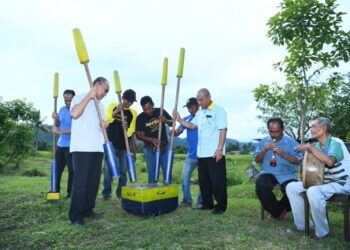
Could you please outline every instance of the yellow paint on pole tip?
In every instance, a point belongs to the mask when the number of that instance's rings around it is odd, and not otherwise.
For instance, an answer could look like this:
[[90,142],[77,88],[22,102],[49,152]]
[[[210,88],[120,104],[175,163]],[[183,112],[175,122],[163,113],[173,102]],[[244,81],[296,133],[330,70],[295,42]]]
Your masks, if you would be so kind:
[[54,75],[54,86],[53,97],[56,98],[58,97],[59,87],[59,75],[60,74],[56,73]]
[[179,61],[178,66],[177,77],[181,78],[183,75],[184,61],[185,53],[185,49],[183,48],[180,49]]
[[163,61],[163,67],[162,76],[162,80],[161,85],[166,85],[167,83],[168,67],[168,59],[166,56]]
[[89,58],[87,50],[81,33],[79,29],[78,28],[74,28],[73,31],[74,41],[78,57],[81,64],[87,63],[89,62]]
[[122,91],[119,75],[117,69],[116,71],[115,69],[114,74],[114,79],[115,87],[115,91],[117,94],[122,92]]

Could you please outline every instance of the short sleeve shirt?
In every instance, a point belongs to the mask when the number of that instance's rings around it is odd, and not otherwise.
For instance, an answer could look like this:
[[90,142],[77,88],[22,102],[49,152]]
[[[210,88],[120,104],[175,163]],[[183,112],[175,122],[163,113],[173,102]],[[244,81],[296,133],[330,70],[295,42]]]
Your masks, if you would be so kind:
[[[104,137],[96,109],[93,100],[90,100],[87,105],[84,111],[78,119],[72,119],[71,139],[70,152],[103,152]],[[82,94],[80,95],[76,95],[72,100],[71,107],[71,111],[74,107],[74,106],[80,103],[87,94]],[[101,111],[103,117],[104,119],[104,109],[102,103],[99,101],[97,101]]]
[[[70,112],[70,110],[65,106],[60,109],[58,114],[59,126],[59,130],[71,130],[72,120]],[[57,144],[57,146],[62,147],[70,147],[71,134],[61,134],[59,137]]]
[[[153,112],[152,116],[148,116],[143,112],[138,115],[136,121],[136,131],[142,132],[143,135],[149,137],[154,138],[158,138],[159,124],[160,108],[154,108],[154,112]],[[168,144],[168,141],[166,133],[165,125],[163,122],[162,127],[161,140],[161,144],[166,145]],[[163,115],[167,118],[165,119],[171,120],[172,118],[167,111],[163,110]],[[147,142],[144,146],[148,146]]]
[[[197,111],[196,115],[192,121],[192,123],[196,125],[198,129],[198,135],[197,156],[200,158],[213,157],[218,146],[219,142],[220,130],[227,128],[227,119],[226,112],[221,106],[217,105],[212,102],[207,109],[201,109]],[[225,154],[225,145],[223,149],[223,154]]]

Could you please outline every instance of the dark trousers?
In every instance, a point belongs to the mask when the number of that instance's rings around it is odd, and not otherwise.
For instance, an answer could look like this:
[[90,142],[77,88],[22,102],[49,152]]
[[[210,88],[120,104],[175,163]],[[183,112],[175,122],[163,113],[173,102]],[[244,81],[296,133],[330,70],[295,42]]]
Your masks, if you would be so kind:
[[67,166],[68,170],[68,180],[67,191],[68,197],[71,193],[73,177],[73,172],[74,174],[72,160],[72,155],[69,151],[69,147],[59,147],[58,145],[55,154],[57,173],[56,178],[57,176],[56,184],[57,182],[57,186],[56,188],[57,192],[60,192],[60,185],[61,179],[65,166]]
[[198,168],[199,182],[203,203],[202,202],[203,207],[208,208],[214,208],[214,198],[217,203],[216,208],[225,211],[227,207],[227,189],[226,168],[226,164],[225,157],[216,162],[215,158],[211,157],[207,157],[205,158],[198,158]]
[[273,194],[273,189],[275,185],[279,184],[276,178],[273,174],[262,174],[257,177],[256,183],[256,193],[261,203],[265,210],[269,212],[274,218],[279,218],[281,214],[284,210],[291,211],[290,203],[285,190],[288,183],[298,180],[292,179],[288,180],[280,184],[280,188],[282,193],[283,193],[283,197],[278,201],[274,193]]
[[73,152],[73,162],[74,172],[73,185],[71,199],[71,203],[69,213],[69,219],[73,222],[77,220],[83,220],[83,218],[90,215],[93,211],[98,190],[100,181],[102,161],[103,157],[103,152]]

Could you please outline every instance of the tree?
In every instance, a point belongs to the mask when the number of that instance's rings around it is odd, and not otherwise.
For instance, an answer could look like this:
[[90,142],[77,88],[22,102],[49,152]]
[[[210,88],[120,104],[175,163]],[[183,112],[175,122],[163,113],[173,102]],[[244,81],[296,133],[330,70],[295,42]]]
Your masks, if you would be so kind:
[[0,167],[10,163],[15,166],[18,167],[21,162],[33,152],[33,145],[35,124],[40,117],[40,112],[33,108],[32,104],[26,102],[21,100],[15,100],[7,102],[3,102],[0,96]]
[[240,147],[238,142],[234,143],[236,144],[231,143],[230,142],[226,148],[226,152],[239,151],[240,151]]
[[[331,97],[325,106],[329,107],[325,110],[326,111],[320,115],[331,119],[333,123],[332,134],[346,141],[350,141],[350,99],[350,72],[346,75],[339,75],[337,80],[341,83],[338,89],[331,94]],[[349,136],[349,139],[346,137]]]
[[281,61],[274,64],[275,69],[283,71],[286,77],[286,86],[281,86],[275,83],[271,86],[267,85],[261,85],[253,91],[260,111],[265,112],[260,118],[264,120],[269,116],[281,115],[286,122],[290,133],[303,142],[307,127],[308,121],[324,111],[325,104],[333,92],[339,88],[340,84],[338,75],[333,69],[338,67],[340,62],[348,62],[350,55],[350,31],[344,32],[341,27],[343,12],[336,12],[336,0],[327,0],[323,2],[316,0],[283,0],[280,6],[280,10],[277,14],[270,18],[267,25],[269,25],[268,36],[276,46],[285,46],[288,55]]

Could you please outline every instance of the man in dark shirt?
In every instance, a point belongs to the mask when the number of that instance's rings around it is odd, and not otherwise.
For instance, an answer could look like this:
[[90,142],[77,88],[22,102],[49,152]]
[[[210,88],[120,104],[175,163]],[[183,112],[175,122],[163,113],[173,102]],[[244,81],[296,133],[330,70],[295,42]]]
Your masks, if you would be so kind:
[[[160,108],[154,108],[154,104],[152,99],[148,96],[143,96],[140,101],[143,111],[143,112],[138,115],[136,121],[136,138],[144,142],[144,153],[146,160],[148,176],[148,183],[155,183],[156,150],[159,144],[160,146],[160,165],[162,170],[163,176],[163,180],[165,179],[167,158],[168,141],[165,128],[165,124],[172,127],[172,117],[164,109],[162,117],[160,114]],[[162,123],[162,128],[161,139],[159,142],[158,138],[159,124],[160,120]]]

